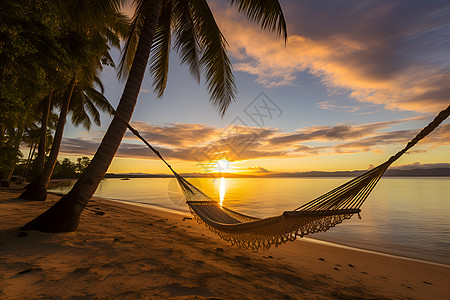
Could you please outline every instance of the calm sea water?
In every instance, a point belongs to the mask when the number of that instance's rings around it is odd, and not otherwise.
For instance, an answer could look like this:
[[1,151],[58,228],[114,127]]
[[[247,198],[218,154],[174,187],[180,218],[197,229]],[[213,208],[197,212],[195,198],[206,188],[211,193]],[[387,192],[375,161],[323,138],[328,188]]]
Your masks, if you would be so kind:
[[[312,235],[310,237],[339,244],[450,265],[450,178],[410,178],[387,177],[382,179],[362,207],[361,220],[355,216],[326,232]],[[349,180],[349,178],[226,178],[219,179],[204,178],[188,179],[212,198],[220,199],[224,206],[242,213],[259,217],[266,217],[280,214],[287,210],[292,210],[316,197]],[[99,197],[154,205],[188,213],[188,209],[180,192],[175,179],[122,179],[107,179],[102,181],[95,195]],[[59,187],[52,190],[65,193],[70,187]]]

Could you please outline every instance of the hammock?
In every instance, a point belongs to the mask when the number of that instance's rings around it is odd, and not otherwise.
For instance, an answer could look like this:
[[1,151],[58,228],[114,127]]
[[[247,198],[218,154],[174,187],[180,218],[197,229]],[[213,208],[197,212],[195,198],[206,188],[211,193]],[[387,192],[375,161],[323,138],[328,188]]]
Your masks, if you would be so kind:
[[128,129],[141,140],[166,164],[176,177],[191,212],[197,221],[204,224],[223,239],[242,248],[257,250],[261,249],[265,250],[270,248],[309,234],[325,231],[360,213],[360,208],[389,166],[399,158],[409,149],[430,133],[450,115],[450,105],[445,110],[441,111],[432,122],[428,125],[400,151],[378,166],[321,196],[291,211],[286,211],[281,215],[262,219],[249,216],[231,210],[223,206],[217,201],[211,198],[193,185],[172,169],[157,150],[150,145],[143,137],[122,118],[114,113],[127,124]]

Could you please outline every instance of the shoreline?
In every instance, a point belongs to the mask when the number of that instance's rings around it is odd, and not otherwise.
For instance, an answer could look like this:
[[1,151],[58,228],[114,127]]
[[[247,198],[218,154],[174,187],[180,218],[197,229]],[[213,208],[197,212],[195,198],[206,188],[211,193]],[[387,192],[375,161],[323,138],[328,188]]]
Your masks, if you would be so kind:
[[361,248],[350,246],[340,244],[323,240],[312,238],[305,237],[304,239],[309,242],[321,244],[330,246],[331,247],[335,247],[355,251],[388,257],[392,258],[421,263],[428,264],[441,267],[448,268],[450,269],[450,265],[445,264],[436,262],[419,259],[403,256],[388,253],[377,251]]
[[[363,214],[369,218],[360,222],[354,217],[350,220],[325,233],[320,233],[308,236],[312,238],[346,246],[441,264],[450,265],[450,258],[448,254],[449,238],[445,233],[448,223],[445,219],[445,212],[450,211],[445,206],[445,201],[435,199],[445,199],[444,191],[448,180],[430,179],[420,179],[415,186],[426,186],[430,195],[437,194],[425,206],[417,195],[422,195],[421,191],[412,194],[411,202],[408,195],[398,199],[394,195],[411,193],[409,189],[404,191],[400,188],[407,184],[416,183],[416,179],[402,179],[402,184],[398,183],[395,179],[389,178],[382,182],[370,202],[363,207]],[[174,192],[178,192],[178,186],[167,179],[139,179],[128,181],[114,181],[119,179],[107,179],[96,194],[102,197],[123,201],[133,204],[137,202],[144,203],[136,205],[152,204],[157,209],[171,209],[184,212],[189,212],[182,198],[173,198]],[[292,192],[286,192],[280,200],[283,204],[270,204],[266,198],[261,199],[251,198],[248,203],[239,201],[246,189],[234,189],[231,194],[226,195],[224,205],[232,205],[237,211],[260,217],[266,217],[282,213],[282,209],[296,207],[297,200],[292,198]],[[201,181],[197,184],[205,184],[209,194],[218,197],[218,182],[209,181],[205,183]],[[323,185],[322,181],[312,179],[317,192],[310,192],[307,197],[299,198],[299,202],[312,198],[321,193],[318,187]],[[291,188],[295,188],[297,182],[288,180],[287,185]],[[145,189],[150,185],[155,193],[146,194]],[[65,193],[68,188],[55,188],[55,192]],[[227,188],[239,185],[240,181],[227,184]],[[324,182],[332,187],[340,184],[340,180],[332,183]],[[258,191],[253,188],[250,195],[257,195]],[[258,181],[252,180],[250,187],[257,185]],[[255,209],[260,206],[264,208],[265,212]],[[408,206],[406,210],[401,208],[402,203]],[[269,181],[270,185],[277,185],[276,181]],[[375,212],[380,213],[380,217],[375,216]],[[432,215],[437,210],[440,214]],[[388,197],[388,201],[384,201],[384,197]],[[389,186],[395,189],[390,191]],[[390,204],[394,210],[389,209]]]
[[333,246],[322,242],[302,239],[262,252],[243,250],[230,245],[191,218],[189,213],[177,214],[105,199],[93,198],[82,215],[78,231],[71,233],[47,234],[34,231],[20,231],[20,226],[36,216],[54,203],[59,197],[49,193],[49,201],[36,203],[16,199],[21,190],[0,189],[0,216],[3,221],[0,225],[0,298],[12,299],[80,296],[88,299],[98,297],[169,299],[206,299],[215,298],[230,299],[337,298],[444,299],[450,295],[448,284],[450,273],[449,267]]
[[[354,251],[393,258],[422,263],[433,265],[450,269],[450,265],[442,263],[436,262],[410,257],[393,254],[379,251],[361,248],[354,246],[345,245],[312,237],[304,237],[302,238],[297,238],[296,242],[297,241],[302,241],[319,244],[326,245],[330,247],[334,247]],[[177,215],[184,216],[187,214],[191,216],[190,212],[184,212],[180,210],[176,210],[152,204],[142,203],[124,200],[118,199],[111,199],[100,197],[94,197],[98,199],[115,202],[138,207],[146,207],[152,209]],[[279,246],[283,248],[283,245]]]
[[[367,249],[356,246],[352,246],[326,240],[316,238],[312,237],[305,237],[303,238],[297,238],[297,240],[304,240],[308,242],[325,244],[331,247],[335,247],[357,251],[379,255],[418,262],[430,264],[438,266],[450,268],[450,265],[443,263],[412,257],[404,256],[392,253],[384,252],[376,250]],[[191,215],[189,211],[185,212],[181,210],[177,210],[153,204],[144,203],[136,202],[128,200],[117,199],[98,197],[93,198],[100,199],[120,203],[127,204],[132,206],[148,208],[170,213],[177,215]],[[62,196],[63,194],[56,192],[47,192],[55,195]]]

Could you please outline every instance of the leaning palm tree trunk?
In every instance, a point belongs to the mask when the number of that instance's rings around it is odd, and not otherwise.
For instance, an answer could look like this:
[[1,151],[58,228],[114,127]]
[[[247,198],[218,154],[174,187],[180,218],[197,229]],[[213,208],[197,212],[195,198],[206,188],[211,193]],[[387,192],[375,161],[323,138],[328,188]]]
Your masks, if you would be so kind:
[[24,169],[21,177],[26,179],[29,168],[30,168],[31,162],[35,152],[37,144],[35,143],[34,143],[30,146],[30,150],[28,158]]
[[69,107],[76,81],[75,78],[73,78],[64,96],[64,100],[63,104],[61,108],[60,114],[54,136],[51,149],[50,154],[45,164],[42,172],[40,173],[20,196],[21,199],[33,200],[38,201],[45,201],[47,194],[47,187],[57,161],[58,156],[62,139],[68,111]]
[[[93,159],[69,193],[64,196],[53,206],[35,219],[26,224],[22,229],[28,229],[39,230],[45,232],[68,232],[75,231],[78,226],[81,213],[92,196],[107,170],[114,156],[117,151],[127,127],[125,123],[118,117],[114,117]],[[116,111],[122,118],[128,122],[131,118],[137,99],[146,68],[149,55],[161,11],[162,4],[162,0],[154,0],[149,3],[145,11],[145,19],[133,62],[123,93]]]
[[50,111],[52,95],[53,94],[53,90],[52,90],[45,100],[44,104],[42,117],[41,121],[40,142],[39,140],[38,152],[37,163],[36,167],[38,172],[37,171],[37,175],[41,173],[44,167],[45,159],[46,144],[47,134],[47,124]]

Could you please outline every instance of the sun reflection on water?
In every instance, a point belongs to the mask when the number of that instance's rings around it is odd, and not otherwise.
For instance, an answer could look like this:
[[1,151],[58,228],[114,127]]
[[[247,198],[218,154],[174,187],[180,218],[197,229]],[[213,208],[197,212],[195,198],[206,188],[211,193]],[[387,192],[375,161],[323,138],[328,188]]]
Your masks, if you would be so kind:
[[222,206],[225,195],[226,186],[225,182],[225,178],[223,177],[221,177],[220,182],[219,197],[220,195],[220,206]]

